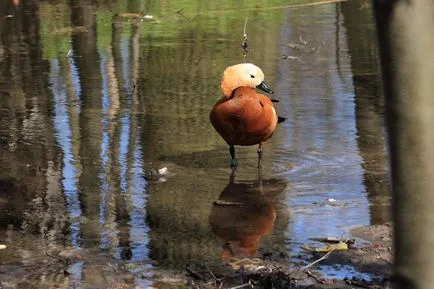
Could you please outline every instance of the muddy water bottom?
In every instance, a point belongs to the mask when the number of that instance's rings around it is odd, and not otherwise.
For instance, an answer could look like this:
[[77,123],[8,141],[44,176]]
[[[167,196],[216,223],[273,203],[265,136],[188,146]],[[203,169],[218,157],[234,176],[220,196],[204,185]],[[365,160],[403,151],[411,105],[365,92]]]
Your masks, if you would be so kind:
[[149,261],[125,261],[113,258],[108,251],[97,249],[76,249],[53,244],[49,245],[33,236],[24,235],[17,232],[9,231],[0,233],[1,238],[7,234],[8,248],[4,250],[0,256],[0,282],[1,288],[162,288],[159,284],[166,288],[186,288],[186,277],[182,272],[159,269],[155,262]]
[[[293,263],[283,261],[270,255],[264,258],[236,258],[228,261],[224,269],[221,263],[204,265],[193,260],[186,266],[186,270],[165,270],[159,267],[157,262],[145,261],[124,261],[111,258],[109,254],[100,250],[76,249],[57,246],[45,246],[32,236],[24,236],[10,231],[0,233],[2,237],[6,232],[11,245],[0,257],[0,272],[2,288],[191,288],[192,284],[212,286],[215,282],[210,276],[216,276],[232,287],[245,284],[244,280],[251,278],[257,282],[265,282],[270,278],[276,282],[276,288],[284,288],[283,284],[298,284],[296,288],[302,288],[314,284],[318,288],[327,288],[332,285],[336,288],[351,288],[355,285],[378,286],[374,288],[386,288],[390,278],[392,257],[391,252],[391,225],[383,226],[365,226],[353,229],[351,236],[364,240],[365,244],[347,251],[336,251],[317,265],[309,268],[309,274],[299,269],[317,260],[320,255],[304,256],[304,260]],[[283,275],[279,278],[276,270],[281,270]]]

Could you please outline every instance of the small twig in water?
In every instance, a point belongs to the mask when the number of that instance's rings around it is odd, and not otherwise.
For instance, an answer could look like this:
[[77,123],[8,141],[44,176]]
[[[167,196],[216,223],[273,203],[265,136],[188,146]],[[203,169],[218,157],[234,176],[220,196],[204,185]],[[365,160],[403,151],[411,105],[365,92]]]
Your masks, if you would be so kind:
[[299,37],[299,42],[304,45],[307,45],[307,41],[304,40],[300,34]]
[[47,252],[44,254],[49,257],[60,261],[64,263],[66,265],[68,265],[70,262],[66,259],[61,258],[57,256],[51,254]]
[[200,289],[199,285],[198,285],[193,281],[191,281],[191,286],[192,284],[193,288],[198,289]]
[[329,252],[324,255],[320,258],[309,264],[299,269],[302,271],[303,271],[320,262],[328,257],[334,250],[330,250]]
[[190,275],[199,280],[205,280],[205,278],[198,272],[197,272],[191,268],[190,264],[188,264],[187,263],[186,270]]
[[319,283],[324,285],[325,283],[325,281],[323,279],[319,278],[314,275],[308,270],[306,270],[306,274],[310,277],[312,278]]
[[246,58],[248,50],[247,51],[248,47],[248,40],[246,32],[247,20],[249,19],[246,17],[244,26],[243,35],[243,40],[241,46],[243,50],[244,54],[244,58]]
[[216,200],[215,202],[214,200],[214,205],[221,206],[240,206],[240,207],[244,205],[244,203],[240,202],[235,202],[220,200]]
[[209,281],[204,284],[207,286],[212,285],[216,286],[218,281],[219,285],[220,283],[219,288],[222,288],[224,284],[223,280],[227,277],[222,277],[224,278],[217,278],[219,279]]
[[282,59],[291,60],[300,61],[300,58],[296,56],[284,55],[282,55]]
[[238,289],[250,286],[252,289],[253,287],[253,283],[252,285],[251,280],[248,281],[250,282],[237,286],[229,288],[232,289]]
[[68,61],[72,64],[73,63],[71,59],[72,50],[70,49],[66,55],[65,57],[66,57]]
[[178,10],[177,9],[176,13],[183,17],[187,19],[189,19],[189,18],[185,16],[183,12],[184,8],[182,8]]
[[384,257],[380,251],[376,251],[376,252],[379,256],[380,260],[381,260],[389,264],[392,264],[392,262],[391,262]]
[[208,267],[206,266],[207,271],[208,271],[213,278],[215,283],[215,284],[220,283],[220,287],[222,284],[221,280],[220,280],[217,278],[216,277]]

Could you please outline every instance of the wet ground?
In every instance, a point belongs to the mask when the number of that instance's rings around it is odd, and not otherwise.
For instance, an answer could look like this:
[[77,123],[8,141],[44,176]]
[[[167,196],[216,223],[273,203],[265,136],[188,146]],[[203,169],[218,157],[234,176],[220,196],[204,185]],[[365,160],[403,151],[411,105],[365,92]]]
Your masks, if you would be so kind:
[[[352,238],[354,228],[369,225],[381,225],[389,221],[389,200],[382,110],[383,106],[375,33],[369,1],[357,1],[311,5],[306,2],[268,1],[250,2],[227,1],[225,5],[188,1],[58,1],[28,1],[1,1],[0,10],[0,242],[8,247],[0,252],[0,282],[4,288],[104,288],[115,286],[185,288],[185,267],[193,261],[216,271],[227,269],[225,264],[230,258],[276,256],[282,264],[308,264],[311,256],[300,249],[300,245],[313,244],[312,237]],[[220,96],[219,85],[222,72],[226,66],[244,61],[241,44],[246,16],[249,49],[246,59],[261,67],[279,102],[274,104],[278,114],[287,118],[264,147],[264,166],[260,180],[256,168],[256,147],[238,147],[239,166],[234,175],[229,167],[229,149],[208,122],[209,111]],[[338,279],[373,272],[350,264],[346,266],[323,266],[319,273]],[[228,206],[227,202],[240,203],[239,207]]]

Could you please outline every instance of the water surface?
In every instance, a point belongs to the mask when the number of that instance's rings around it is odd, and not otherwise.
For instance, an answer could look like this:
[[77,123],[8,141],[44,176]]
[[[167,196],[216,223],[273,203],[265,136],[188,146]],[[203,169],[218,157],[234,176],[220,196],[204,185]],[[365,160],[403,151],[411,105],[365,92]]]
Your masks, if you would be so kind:
[[[280,254],[283,263],[301,254],[299,246],[310,242],[311,237],[348,236],[350,227],[387,222],[389,204],[381,94],[375,33],[369,5],[364,1],[293,7],[284,1],[247,2],[228,1],[225,6],[197,1],[120,1],[111,4],[82,1],[24,1],[17,6],[4,0],[0,7],[0,209],[0,241],[9,247],[0,254],[0,279],[5,288],[26,287],[105,288],[117,283],[135,284],[141,288],[175,285],[182,287],[185,265],[193,261],[218,269],[232,257]],[[258,180],[256,147],[238,147],[239,167],[233,175],[229,166],[229,149],[208,122],[209,111],[220,96],[219,85],[221,74],[226,66],[244,61],[240,46],[246,16],[249,48],[247,60],[260,66],[280,102],[275,104],[278,114],[287,118],[264,147],[264,165],[262,179]],[[245,204],[239,210],[226,202]]]

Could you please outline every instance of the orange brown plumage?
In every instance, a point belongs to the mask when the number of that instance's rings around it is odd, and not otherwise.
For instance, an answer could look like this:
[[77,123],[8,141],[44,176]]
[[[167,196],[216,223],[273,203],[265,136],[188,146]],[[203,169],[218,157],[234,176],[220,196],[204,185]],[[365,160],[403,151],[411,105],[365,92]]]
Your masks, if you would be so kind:
[[221,87],[224,96],[215,104],[210,114],[210,121],[216,130],[230,147],[232,160],[231,165],[236,166],[235,152],[234,145],[248,146],[259,144],[258,154],[259,154],[258,166],[260,166],[262,148],[260,145],[271,137],[276,127],[278,120],[276,112],[270,99],[264,95],[257,93],[254,88],[258,88],[272,94],[272,92],[264,83],[264,74],[260,68],[250,63],[244,63],[228,67],[224,72]]

